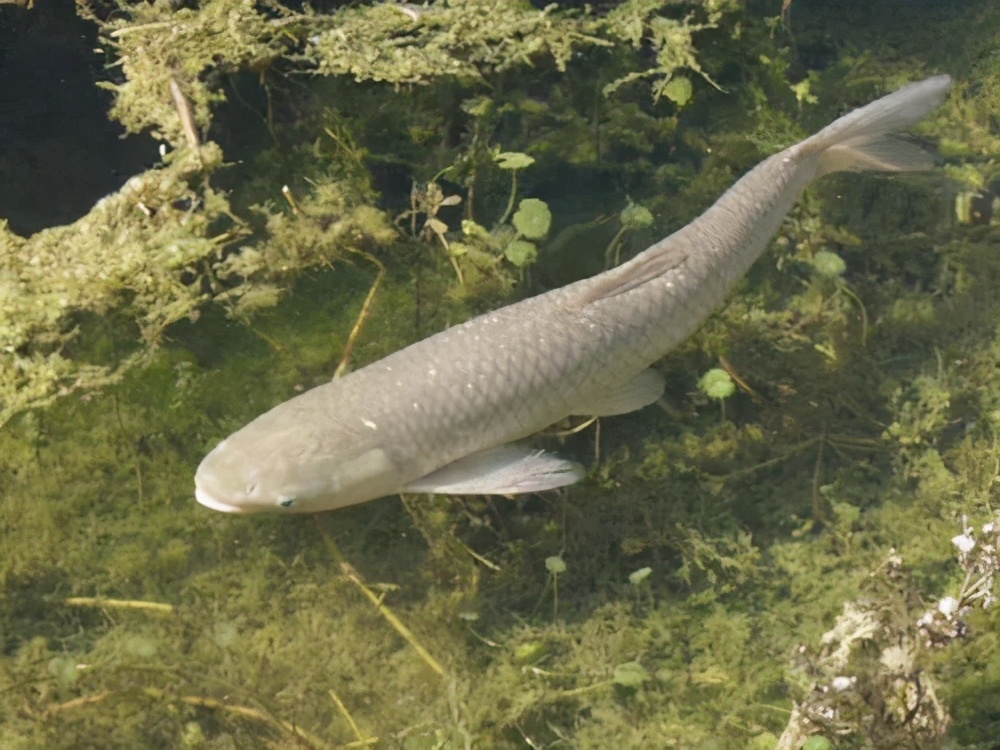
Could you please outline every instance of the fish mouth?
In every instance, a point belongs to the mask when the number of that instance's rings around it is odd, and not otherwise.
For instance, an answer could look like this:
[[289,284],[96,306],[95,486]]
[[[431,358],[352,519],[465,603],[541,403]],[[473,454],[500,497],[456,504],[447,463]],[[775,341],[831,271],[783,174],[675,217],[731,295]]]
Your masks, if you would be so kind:
[[223,502],[217,499],[200,487],[196,485],[195,492],[195,497],[198,503],[206,507],[216,511],[235,514],[245,513],[245,510],[239,506]]
[[[227,501],[219,498],[232,495],[223,489],[227,483],[220,480],[220,455],[228,440],[222,440],[205,458],[199,466],[194,476],[195,488],[195,497],[198,503],[206,507],[219,512],[234,514],[242,514],[248,511],[244,503],[231,500]],[[224,460],[221,469],[226,469]]]
[[226,513],[237,514],[247,513],[247,508],[239,503],[229,502],[219,499],[217,492],[213,492],[212,488],[218,489],[216,472],[206,470],[202,465],[196,473],[195,478],[195,497],[198,503],[213,510]]

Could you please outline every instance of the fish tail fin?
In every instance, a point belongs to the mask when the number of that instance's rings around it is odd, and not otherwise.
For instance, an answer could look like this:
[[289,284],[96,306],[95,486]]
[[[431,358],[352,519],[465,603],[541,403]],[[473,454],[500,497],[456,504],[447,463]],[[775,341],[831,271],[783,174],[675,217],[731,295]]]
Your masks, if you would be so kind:
[[938,75],[908,86],[845,115],[802,143],[803,154],[817,153],[819,162],[817,176],[839,171],[883,171],[887,172],[924,170],[933,167],[932,156],[919,147],[894,137],[890,134],[908,128],[922,119],[946,99],[952,80],[948,75]]
[[624,265],[596,277],[582,287],[581,302],[585,304],[626,293],[682,265],[703,246],[726,246],[731,257],[725,260],[698,261],[703,264],[711,262],[723,267],[730,283],[741,277],[763,249],[806,184],[815,178],[835,171],[903,171],[927,169],[934,165],[932,157],[922,149],[891,135],[915,124],[945,100],[951,84],[950,76],[940,75],[912,84],[845,115],[805,140],[773,156],[748,173],[697,220],[650,247]]

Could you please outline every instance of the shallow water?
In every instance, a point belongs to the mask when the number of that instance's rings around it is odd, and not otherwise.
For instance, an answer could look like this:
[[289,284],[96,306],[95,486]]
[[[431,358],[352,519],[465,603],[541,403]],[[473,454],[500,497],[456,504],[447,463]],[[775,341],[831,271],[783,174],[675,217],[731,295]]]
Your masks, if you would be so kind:
[[[669,385],[663,404],[564,437],[542,436],[538,444],[574,455],[592,467],[587,480],[562,492],[519,498],[389,498],[313,517],[233,517],[201,508],[192,497],[194,468],[217,441],[271,406],[331,377],[374,275],[363,261],[305,274],[277,306],[239,323],[208,307],[197,321],[174,325],[152,360],[115,387],[76,393],[16,417],[0,430],[0,740],[2,748],[661,748],[762,748],[804,746],[789,726],[794,701],[812,718],[813,749],[835,747],[987,747],[1000,731],[1000,661],[997,657],[998,609],[978,606],[942,621],[944,597],[960,597],[965,572],[996,538],[982,528],[1000,510],[1000,229],[995,221],[955,219],[957,183],[941,170],[902,178],[839,175],[809,191],[731,304],[660,365]],[[383,255],[392,262],[351,358],[356,365],[372,361],[496,301],[496,289],[462,298],[440,248],[401,243]],[[948,138],[947,167],[988,164],[995,155],[962,152],[961,144],[988,142],[976,106],[1000,116],[987,83],[1000,64],[965,60],[899,37],[881,26],[866,27],[816,83],[824,102],[838,101],[837,69],[848,68],[855,86],[883,70],[873,39],[906,53],[908,63],[892,72],[911,78],[911,68],[952,71],[966,110],[948,108],[921,131],[931,143]],[[664,232],[688,220],[751,163],[745,142],[766,136],[763,116],[694,159],[696,139],[714,137],[693,115],[683,154],[662,160],[659,183],[679,186],[677,195],[645,195]],[[134,345],[132,327],[88,321],[74,356],[113,360]],[[836,38],[852,26],[796,1],[804,65],[826,54],[815,34]],[[580,206],[625,206],[623,191],[579,169]],[[568,216],[565,171],[540,169],[531,190]],[[738,387],[720,403],[698,389],[700,376],[713,367],[729,370]],[[545,259],[525,283],[549,284],[582,260]],[[609,235],[599,223],[580,243],[600,261]],[[844,274],[822,275],[821,251],[843,258]],[[964,534],[977,544],[964,558],[952,538]],[[852,8],[854,25],[873,22],[870,9]],[[560,228],[598,218],[583,210]],[[979,18],[962,5],[955,17]],[[651,239],[638,235],[626,253]]]

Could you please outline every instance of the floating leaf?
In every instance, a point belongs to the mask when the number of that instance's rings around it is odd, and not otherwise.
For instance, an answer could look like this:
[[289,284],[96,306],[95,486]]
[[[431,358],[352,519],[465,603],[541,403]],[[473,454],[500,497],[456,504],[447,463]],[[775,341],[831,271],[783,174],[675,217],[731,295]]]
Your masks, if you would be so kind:
[[831,251],[821,250],[816,253],[813,258],[813,265],[817,274],[823,277],[830,278],[835,278],[844,274],[846,270],[846,263],[839,255]]
[[525,168],[533,164],[535,160],[528,155],[520,152],[503,152],[494,156],[494,160],[501,169],[510,170],[516,170]]
[[504,251],[504,255],[510,263],[519,268],[521,268],[534,262],[537,257],[537,251],[536,247],[533,243],[523,240],[514,240],[508,244]]
[[544,201],[533,198],[526,198],[520,202],[518,210],[512,218],[513,225],[522,236],[534,240],[541,239],[547,234],[551,225],[552,214]]
[[652,572],[652,568],[648,567],[643,567],[629,574],[628,576],[630,584],[637,585],[646,580]]
[[682,107],[690,101],[693,92],[693,88],[690,80],[683,76],[675,76],[662,87],[662,94],[679,107]]
[[704,374],[698,383],[698,388],[710,398],[718,400],[722,400],[732,396],[735,390],[735,386],[729,374],[724,369],[714,368]]
[[651,678],[648,672],[642,665],[634,661],[621,664],[615,667],[613,678],[614,683],[623,687],[632,688],[637,688],[647,681]]
[[567,567],[565,563],[560,556],[551,556],[546,558],[545,563],[546,569],[554,576],[560,575],[566,571]]
[[653,223],[653,217],[650,211],[644,207],[630,202],[622,211],[619,218],[623,227],[630,230],[637,230],[649,228]]
[[516,230],[507,222],[496,227],[489,232],[486,239],[489,245],[499,251],[518,238]]

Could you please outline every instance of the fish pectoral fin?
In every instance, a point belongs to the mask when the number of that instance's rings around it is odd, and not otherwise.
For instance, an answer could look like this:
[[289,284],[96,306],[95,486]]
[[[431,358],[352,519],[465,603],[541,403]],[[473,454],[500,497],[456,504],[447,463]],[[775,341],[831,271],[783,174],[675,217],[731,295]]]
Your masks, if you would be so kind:
[[664,394],[665,382],[661,374],[653,369],[647,369],[630,379],[620,384],[609,392],[604,394],[573,409],[572,414],[582,416],[609,416],[627,413],[640,409],[657,401]]
[[453,462],[403,487],[403,492],[418,493],[506,495],[548,490],[574,483],[586,473],[580,464],[544,452],[514,445],[507,445],[477,452]]

